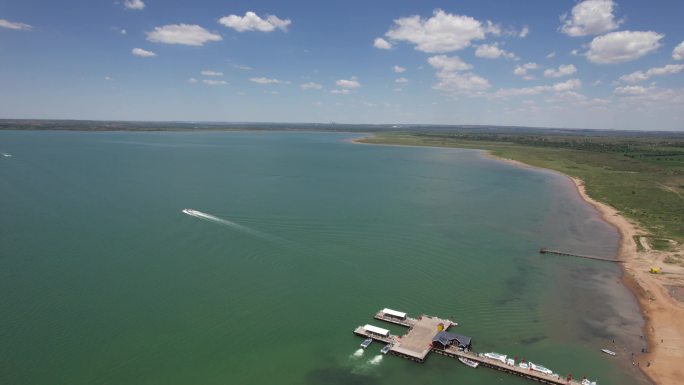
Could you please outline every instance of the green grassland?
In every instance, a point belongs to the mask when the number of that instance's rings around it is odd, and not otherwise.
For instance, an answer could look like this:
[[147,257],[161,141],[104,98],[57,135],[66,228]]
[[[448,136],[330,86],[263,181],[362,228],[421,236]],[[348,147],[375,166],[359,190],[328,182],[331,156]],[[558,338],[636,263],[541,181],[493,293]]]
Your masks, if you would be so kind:
[[584,180],[589,195],[595,199],[613,206],[624,215],[636,221],[649,233],[652,244],[658,249],[667,248],[668,242],[662,239],[672,239],[679,243],[684,242],[684,139],[663,137],[570,136],[554,135],[463,133],[396,132],[392,133],[379,133],[361,140],[368,143],[470,148],[487,150],[497,156],[511,159],[535,166],[554,170]]

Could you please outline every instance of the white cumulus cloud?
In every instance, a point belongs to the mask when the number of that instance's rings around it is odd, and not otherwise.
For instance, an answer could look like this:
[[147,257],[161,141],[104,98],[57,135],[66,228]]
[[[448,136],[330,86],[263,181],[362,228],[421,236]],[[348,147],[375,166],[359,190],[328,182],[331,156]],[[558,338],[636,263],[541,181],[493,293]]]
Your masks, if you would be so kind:
[[529,62],[522,65],[520,65],[516,66],[513,72],[516,75],[520,76],[524,76],[528,75],[528,70],[534,70],[538,68],[537,64],[533,62]]
[[553,90],[557,92],[562,92],[575,90],[581,88],[582,84],[580,80],[578,79],[570,79],[566,81],[561,83],[557,83],[552,86]]
[[305,90],[316,89],[314,90],[319,90],[323,88],[323,87],[321,84],[313,82],[309,82],[307,83],[301,84],[300,87]]
[[489,95],[494,98],[505,98],[523,96],[530,96],[548,92],[555,92],[562,97],[572,97],[577,100],[578,94],[573,91],[581,88],[582,84],[579,79],[569,79],[567,81],[550,85],[545,85],[532,87],[516,88],[502,88]]
[[200,72],[202,75],[207,76],[220,77],[224,75],[223,72],[216,71],[210,70],[204,70]]
[[516,55],[512,53],[499,48],[497,43],[492,44],[482,44],[476,47],[475,55],[478,57],[492,59],[500,58],[501,57],[514,60],[517,59]]
[[624,86],[615,88],[614,94],[619,97],[621,102],[630,103],[637,107],[659,107],[672,106],[681,112],[681,106],[684,105],[684,89],[664,89],[653,86],[643,87],[645,86]]
[[19,22],[12,22],[5,19],[0,19],[0,27],[5,28],[16,30],[31,30],[34,28],[31,25]]
[[223,39],[220,35],[212,33],[198,25],[177,24],[164,25],[166,26],[156,27],[153,31],[147,32],[147,40],[152,42],[170,44],[177,44],[193,46],[203,46],[206,42],[213,41],[220,41]]
[[145,6],[144,2],[141,0],[124,0],[123,4],[126,9],[138,10],[142,10],[146,7]]
[[527,37],[530,31],[529,27],[526,24],[519,33],[518,35],[520,38],[524,38]]
[[433,85],[433,89],[449,93],[470,93],[485,90],[491,86],[488,80],[482,77],[472,73],[465,73],[461,71],[467,71],[473,68],[470,64],[464,62],[457,56],[436,55],[428,58],[428,63],[434,68],[438,70],[436,75],[438,80],[437,84]]
[[336,86],[348,89],[352,89],[359,88],[361,85],[355,77],[353,77],[349,79],[341,79],[336,81]]
[[684,42],[683,40],[680,44],[675,47],[672,53],[672,58],[675,60],[684,60]]
[[157,56],[156,53],[139,48],[133,48],[131,52],[133,55],[143,57],[152,57]]
[[482,77],[472,73],[448,72],[439,72],[437,75],[439,82],[433,86],[433,89],[448,92],[464,92],[481,91],[490,88],[491,86],[488,80]]
[[589,45],[589,49],[586,55],[587,59],[592,62],[598,64],[614,64],[627,62],[635,60],[656,50],[660,47],[660,40],[665,36],[652,31],[620,31],[618,32],[613,32],[594,38]]
[[395,83],[401,84],[405,84],[409,82],[409,80],[408,79],[404,77],[400,77],[400,78],[395,79]]
[[201,81],[205,84],[213,86],[223,85],[227,85],[228,83],[224,80],[217,80],[205,79]]
[[561,65],[556,69],[548,69],[544,71],[544,76],[546,77],[559,78],[557,77],[569,76],[577,72],[577,68],[574,65],[570,64],[568,65]]
[[669,75],[676,74],[684,70],[684,64],[670,64],[663,67],[657,67],[651,68],[644,72],[642,71],[637,71],[630,74],[621,76],[619,80],[629,83],[635,83],[646,80],[654,76],[664,76]]
[[274,15],[266,15],[264,19],[251,11],[247,11],[244,16],[233,15],[233,14],[220,18],[219,23],[225,26],[233,29],[239,32],[250,31],[272,32],[277,29],[284,31],[286,31],[288,26],[291,24],[291,20],[287,19],[281,19]]
[[559,28],[565,34],[573,37],[600,34],[616,29],[623,22],[614,20],[613,12],[616,4],[611,0],[586,0],[579,3],[572,9],[570,14],[561,16],[561,22],[564,24]]
[[615,88],[614,92],[616,95],[625,96],[643,95],[644,94],[648,91],[648,88],[641,86],[622,86],[624,87],[619,87]]
[[432,67],[445,72],[465,71],[473,68],[472,65],[462,61],[458,56],[453,56],[449,57],[445,55],[439,55],[428,58],[428,62]]
[[392,67],[393,72],[398,73],[402,73],[406,71],[406,68],[396,65]]
[[289,81],[285,81],[274,78],[260,77],[253,77],[248,80],[260,84],[287,84],[291,83]]
[[334,94],[341,94],[346,95],[351,93],[352,92],[348,89],[334,89],[330,91],[330,92]]
[[429,53],[444,53],[463,49],[471,45],[471,41],[484,39],[486,32],[494,33],[496,29],[491,22],[486,25],[472,17],[447,13],[439,9],[434,11],[433,16],[425,19],[417,15],[401,18],[394,20],[394,25],[385,35],[393,41],[404,41],[414,44],[417,50]]
[[374,40],[373,46],[376,48],[384,50],[388,50],[392,48],[392,45],[386,40],[382,38],[379,37]]

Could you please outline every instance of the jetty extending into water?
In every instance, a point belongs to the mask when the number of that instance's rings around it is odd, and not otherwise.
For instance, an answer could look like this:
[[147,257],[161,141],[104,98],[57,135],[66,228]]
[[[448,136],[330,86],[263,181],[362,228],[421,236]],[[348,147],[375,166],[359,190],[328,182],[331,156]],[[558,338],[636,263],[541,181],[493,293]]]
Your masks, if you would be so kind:
[[383,309],[375,314],[375,319],[407,327],[408,331],[402,336],[393,335],[387,330],[370,325],[360,326],[354,330],[354,334],[390,345],[390,353],[397,356],[421,363],[425,362],[430,352],[453,358],[464,358],[476,362],[481,366],[507,373],[545,384],[560,385],[585,385],[596,384],[584,379],[580,382],[570,376],[564,377],[551,372],[542,372],[532,369],[532,365],[526,365],[522,367],[512,359],[495,359],[472,351],[470,337],[448,332],[449,328],[458,324],[448,319],[423,315],[417,318],[411,318],[405,313],[389,309]]
[[609,262],[618,263],[624,262],[620,260],[603,257],[585,255],[566,252],[559,251],[545,248],[541,248],[539,252],[542,254],[553,254],[563,256],[569,256],[588,259],[605,261]]

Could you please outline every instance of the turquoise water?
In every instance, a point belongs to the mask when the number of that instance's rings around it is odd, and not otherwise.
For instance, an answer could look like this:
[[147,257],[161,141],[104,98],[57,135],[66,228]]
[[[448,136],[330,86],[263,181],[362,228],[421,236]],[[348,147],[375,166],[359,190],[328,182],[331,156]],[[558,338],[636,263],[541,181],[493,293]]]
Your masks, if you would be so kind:
[[[538,362],[562,374],[589,375],[603,385],[639,383],[623,362],[601,354],[599,349],[615,341],[619,349],[638,350],[641,321],[634,300],[619,282],[620,272],[613,264],[538,255],[541,246],[605,255],[615,254],[618,234],[580,200],[569,181],[552,173],[514,167],[469,150],[351,145],[349,134],[305,133],[140,133],[0,132],[0,151],[14,155],[0,161],[0,384],[406,384],[448,382],[487,384],[523,384],[527,381],[482,368],[473,370],[445,357],[431,356],[423,366],[392,356],[377,358],[380,346],[374,343],[360,358],[353,355],[362,341],[351,333],[356,326],[369,323],[388,328],[371,316],[382,307],[448,317],[460,323],[457,332],[471,336],[476,351],[496,351]],[[187,207],[217,217],[211,221],[181,213]]]

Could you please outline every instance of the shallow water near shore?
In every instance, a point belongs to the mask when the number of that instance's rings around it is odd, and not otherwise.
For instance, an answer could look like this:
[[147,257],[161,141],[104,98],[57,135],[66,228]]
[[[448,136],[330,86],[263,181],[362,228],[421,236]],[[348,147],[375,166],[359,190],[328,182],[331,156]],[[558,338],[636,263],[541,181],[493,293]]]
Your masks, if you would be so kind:
[[[14,156],[0,160],[0,290],[0,383],[7,384],[264,384],[404,384],[450,382],[486,384],[524,384],[528,381],[482,368],[473,370],[452,359],[433,355],[422,365],[391,356],[380,356],[377,342],[359,353],[360,340],[351,331],[366,322],[403,334],[403,329],[371,319],[376,311],[386,306],[417,315],[423,313],[451,318],[460,324],[454,331],[471,336],[475,351],[495,351],[540,363],[563,375],[588,376],[602,384],[639,384],[643,380],[623,362],[639,346],[642,322],[635,300],[620,282],[620,268],[615,264],[538,254],[540,246],[609,257],[616,253],[618,233],[579,198],[571,182],[557,174],[514,166],[485,157],[474,150],[354,145],[347,141],[354,135],[318,133],[260,133],[0,132],[1,148]],[[604,346],[621,353],[615,360],[599,352]],[[183,214],[188,207],[206,216]]]

